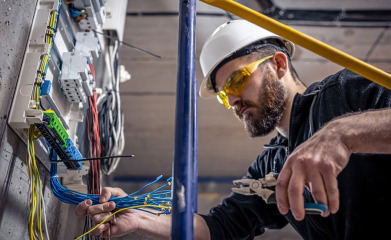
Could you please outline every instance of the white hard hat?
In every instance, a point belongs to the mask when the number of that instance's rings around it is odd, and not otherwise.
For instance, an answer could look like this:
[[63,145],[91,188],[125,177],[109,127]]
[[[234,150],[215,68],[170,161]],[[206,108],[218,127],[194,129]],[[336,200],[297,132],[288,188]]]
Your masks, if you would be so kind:
[[216,29],[212,35],[208,38],[203,47],[200,56],[200,64],[204,77],[199,91],[199,95],[204,98],[210,98],[216,95],[215,91],[211,87],[211,80],[210,75],[219,64],[225,59],[237,51],[245,47],[261,40],[270,39],[278,39],[285,48],[289,51],[290,57],[293,57],[295,47],[293,43],[281,37],[258,26],[245,20],[234,20],[223,24]]

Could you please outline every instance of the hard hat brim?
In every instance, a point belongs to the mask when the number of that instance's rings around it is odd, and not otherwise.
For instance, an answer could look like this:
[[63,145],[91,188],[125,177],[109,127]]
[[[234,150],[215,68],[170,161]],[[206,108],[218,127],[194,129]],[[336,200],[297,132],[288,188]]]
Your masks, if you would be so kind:
[[212,90],[207,87],[208,86],[208,82],[211,81],[210,78],[210,74],[208,74],[208,76],[204,78],[202,82],[199,90],[199,94],[201,98],[209,99],[214,98],[217,94]]

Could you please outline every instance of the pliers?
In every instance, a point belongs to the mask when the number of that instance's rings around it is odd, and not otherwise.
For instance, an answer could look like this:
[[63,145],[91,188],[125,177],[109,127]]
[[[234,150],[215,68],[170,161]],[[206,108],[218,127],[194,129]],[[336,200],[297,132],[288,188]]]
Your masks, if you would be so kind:
[[[277,203],[275,193],[274,191],[267,188],[267,187],[271,187],[276,185],[277,180],[278,176],[278,173],[273,173],[271,172],[264,177],[266,178],[261,178],[257,180],[255,179],[242,179],[233,181],[234,185],[242,185],[242,188],[232,188],[233,192],[244,195],[256,195],[261,196],[264,201],[268,204],[274,203],[275,204]],[[327,207],[325,204],[315,203],[309,203],[305,202],[304,204],[305,214],[317,214],[319,215],[327,211]]]

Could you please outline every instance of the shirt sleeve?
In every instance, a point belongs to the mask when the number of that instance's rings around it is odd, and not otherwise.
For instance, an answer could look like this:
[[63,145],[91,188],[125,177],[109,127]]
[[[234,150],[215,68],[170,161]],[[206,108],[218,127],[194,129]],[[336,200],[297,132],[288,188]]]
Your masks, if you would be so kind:
[[371,109],[376,109],[387,108],[391,107],[391,91],[388,89],[359,75],[352,72],[348,70],[342,70],[339,75],[340,85],[342,93],[345,97],[346,103],[349,108],[354,112],[358,112],[365,111]]
[[[229,197],[223,200],[221,204],[211,209],[208,215],[201,215],[205,220],[209,228],[212,240],[235,239],[252,239],[256,236],[263,234],[265,228],[274,229],[281,229],[288,223],[284,217],[279,212],[275,204],[266,204],[260,196],[247,196],[235,193],[231,193]],[[267,150],[258,157],[248,169],[248,172],[246,178],[256,179],[264,177],[264,162],[262,165],[262,161],[270,152]]]

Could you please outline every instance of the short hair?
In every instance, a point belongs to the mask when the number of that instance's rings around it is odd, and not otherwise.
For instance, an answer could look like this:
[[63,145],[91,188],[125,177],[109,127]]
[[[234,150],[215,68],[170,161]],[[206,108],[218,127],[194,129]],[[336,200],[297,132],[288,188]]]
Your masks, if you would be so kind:
[[[268,56],[273,55],[277,52],[279,52],[279,51],[283,53],[287,56],[288,62],[288,66],[292,77],[295,82],[299,81],[301,84],[305,85],[300,79],[295,69],[292,64],[290,55],[289,54],[284,48],[282,52],[281,50],[269,45],[258,49],[250,54],[251,55],[255,56],[257,59],[261,59]],[[266,64],[267,61],[266,61],[262,63],[261,66]]]

